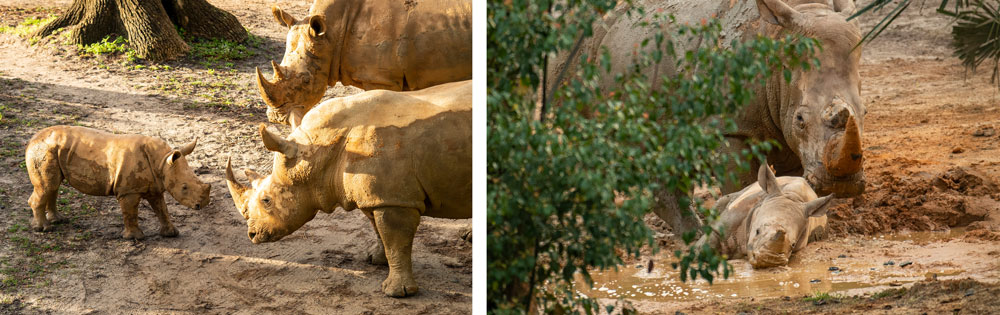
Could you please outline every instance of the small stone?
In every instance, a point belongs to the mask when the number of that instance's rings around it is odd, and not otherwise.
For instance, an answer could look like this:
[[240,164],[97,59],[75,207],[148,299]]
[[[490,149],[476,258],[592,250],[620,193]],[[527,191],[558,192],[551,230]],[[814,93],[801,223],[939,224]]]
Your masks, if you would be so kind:
[[892,309],[892,305],[888,305],[888,304],[884,306],[883,309],[888,310]]
[[786,301],[790,301],[791,300],[790,296],[784,296],[783,295],[782,300]]
[[819,283],[822,281],[818,279],[814,279],[809,281],[811,282],[809,283]]
[[895,262],[891,260],[889,261],[888,261],[883,264],[884,266],[887,265],[895,265]]
[[928,123],[929,121],[929,119],[923,119],[919,122],[922,123]]
[[996,134],[996,130],[991,126],[984,126],[977,130],[973,133],[973,136],[978,137],[988,137],[992,136]]
[[848,257],[844,254],[841,254],[837,257],[840,258],[845,258]]
[[828,270],[831,271],[836,271],[840,270],[840,268],[835,266],[830,266]]
[[902,285],[901,283],[897,282],[893,282],[889,283],[889,286],[893,287],[897,287]]
[[643,267],[641,264],[640,265],[636,265],[637,270],[638,269],[642,269]]
[[965,291],[965,297],[971,296],[971,295],[975,294],[975,290],[971,288]]
[[951,153],[955,154],[959,154],[964,152],[964,149],[960,147],[956,147],[952,149]]
[[899,265],[901,268],[904,267],[911,265],[912,263],[911,261],[908,261],[904,262]]
[[814,305],[820,306],[818,305],[824,305],[828,303],[826,302],[828,301],[820,299],[822,300],[818,300],[814,301]]

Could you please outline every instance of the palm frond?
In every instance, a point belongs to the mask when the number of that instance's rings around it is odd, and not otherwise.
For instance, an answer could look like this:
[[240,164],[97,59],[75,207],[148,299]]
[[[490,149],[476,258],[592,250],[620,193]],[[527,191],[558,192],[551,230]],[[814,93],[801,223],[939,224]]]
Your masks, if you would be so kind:
[[955,23],[952,28],[952,47],[956,56],[962,61],[965,68],[973,72],[986,61],[992,61],[992,70],[991,81],[1000,85],[1000,81],[997,80],[1000,75],[1000,9],[995,2],[986,2],[982,0],[968,0],[968,5],[950,10],[939,8],[938,12],[955,18]]

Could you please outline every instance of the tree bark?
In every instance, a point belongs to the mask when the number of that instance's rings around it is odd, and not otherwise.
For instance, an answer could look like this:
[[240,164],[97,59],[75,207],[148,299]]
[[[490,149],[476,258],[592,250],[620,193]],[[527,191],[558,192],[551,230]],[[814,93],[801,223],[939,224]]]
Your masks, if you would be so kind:
[[152,61],[162,61],[176,58],[186,53],[190,49],[177,32],[174,26],[179,26],[195,37],[216,38],[239,42],[246,40],[248,36],[244,28],[232,14],[213,6],[204,0],[75,0],[65,14],[39,29],[31,36],[42,37],[51,35],[59,29],[69,32],[69,43],[85,45],[100,42],[103,38],[113,35],[126,36],[130,46],[140,57]]

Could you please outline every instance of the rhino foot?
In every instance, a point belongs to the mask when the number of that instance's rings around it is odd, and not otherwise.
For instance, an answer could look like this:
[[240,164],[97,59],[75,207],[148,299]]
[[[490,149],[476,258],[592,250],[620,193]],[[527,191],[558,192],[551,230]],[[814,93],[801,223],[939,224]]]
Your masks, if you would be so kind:
[[53,230],[54,229],[51,223],[52,222],[47,222],[40,224],[35,220],[33,219],[31,223],[32,229],[36,232],[48,232]]
[[47,220],[51,223],[59,223],[63,222],[63,218],[57,214],[53,212],[49,212],[46,214]]
[[160,235],[164,237],[175,237],[179,235],[179,233],[175,227],[173,226],[168,226],[166,227],[162,227],[159,232],[159,236]]
[[387,296],[394,297],[403,297],[415,295],[418,291],[418,287],[412,275],[407,276],[403,276],[397,273],[390,272],[389,276],[382,282],[382,290]]
[[145,236],[144,235],[142,231],[137,229],[133,230],[126,229],[123,233],[123,238],[126,239],[143,240]]
[[375,243],[369,250],[366,258],[369,263],[375,265],[388,265],[388,261],[385,252],[384,248],[380,241]]

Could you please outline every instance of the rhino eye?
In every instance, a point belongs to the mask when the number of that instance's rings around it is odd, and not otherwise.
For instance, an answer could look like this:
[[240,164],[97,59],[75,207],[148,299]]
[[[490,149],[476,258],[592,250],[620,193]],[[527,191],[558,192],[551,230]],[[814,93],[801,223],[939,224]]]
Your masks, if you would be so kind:
[[760,228],[756,229],[755,234],[760,234],[760,229],[758,229]]
[[183,184],[185,185],[182,185],[182,190],[187,190],[188,188],[187,184]]
[[272,200],[268,197],[263,197],[261,200],[262,203],[266,205],[270,205],[271,201]]

